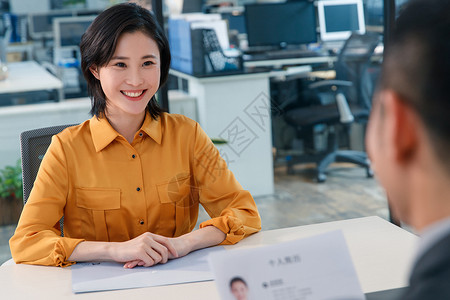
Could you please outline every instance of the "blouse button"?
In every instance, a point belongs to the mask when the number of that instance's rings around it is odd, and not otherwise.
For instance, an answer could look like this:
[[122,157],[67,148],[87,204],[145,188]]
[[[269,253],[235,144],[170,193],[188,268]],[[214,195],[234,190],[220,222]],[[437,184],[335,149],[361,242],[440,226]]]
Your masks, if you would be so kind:
[[140,186],[139,188],[138,186],[136,190],[139,192],[141,190]]
[[139,136],[142,137],[143,135],[142,131],[141,133],[140,131]]
[[133,159],[137,156],[133,154],[132,157]]
[[140,219],[139,222],[140,225],[144,225],[144,220],[142,219]]

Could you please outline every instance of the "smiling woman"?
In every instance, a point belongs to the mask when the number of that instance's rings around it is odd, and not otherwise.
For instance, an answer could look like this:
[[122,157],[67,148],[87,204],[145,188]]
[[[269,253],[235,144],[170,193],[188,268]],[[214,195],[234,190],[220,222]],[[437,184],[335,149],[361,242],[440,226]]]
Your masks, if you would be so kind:
[[102,90],[105,95],[106,100],[106,115],[110,123],[117,131],[122,132],[127,140],[131,143],[135,133],[141,124],[135,123],[131,129],[129,123],[121,124],[128,118],[137,121],[144,118],[147,106],[150,101],[155,101],[153,97],[158,89],[160,82],[160,58],[158,46],[155,41],[146,34],[140,31],[135,32],[124,33],[119,37],[116,48],[111,59],[107,65],[100,67],[93,65],[88,69],[98,81],[101,82]]
[[[81,44],[82,66],[92,101],[92,118],[77,126],[70,127],[54,137],[43,160],[31,193],[22,213],[16,232],[10,241],[12,256],[16,263],[66,266],[78,261],[105,260],[123,262],[125,267],[150,266],[183,256],[194,250],[214,245],[235,243],[260,229],[261,220],[252,196],[236,180],[212,142],[197,123],[183,116],[164,113],[159,107],[154,95],[167,78],[170,64],[170,54],[167,39],[150,12],[134,4],[120,4],[105,11],[97,17],[83,36]],[[200,225],[200,229],[192,231],[197,221],[200,203],[212,218]],[[64,237],[59,236],[59,220],[64,214]]]

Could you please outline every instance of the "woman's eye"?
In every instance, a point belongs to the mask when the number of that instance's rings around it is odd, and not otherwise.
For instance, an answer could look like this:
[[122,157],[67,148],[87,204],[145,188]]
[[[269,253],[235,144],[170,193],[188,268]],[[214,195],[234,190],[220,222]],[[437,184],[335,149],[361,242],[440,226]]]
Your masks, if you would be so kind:
[[122,68],[126,66],[124,63],[118,62],[120,63],[116,63],[115,66]]
[[152,61],[147,61],[143,63],[143,66],[150,66],[154,64]]

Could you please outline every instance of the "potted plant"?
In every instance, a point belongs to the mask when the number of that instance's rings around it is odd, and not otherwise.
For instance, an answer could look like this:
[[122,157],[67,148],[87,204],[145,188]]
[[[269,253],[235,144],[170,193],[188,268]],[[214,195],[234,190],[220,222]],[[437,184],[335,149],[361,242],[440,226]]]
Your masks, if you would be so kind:
[[22,173],[20,159],[15,166],[6,166],[4,169],[0,170],[0,225],[16,224],[18,220],[23,207],[23,196]]

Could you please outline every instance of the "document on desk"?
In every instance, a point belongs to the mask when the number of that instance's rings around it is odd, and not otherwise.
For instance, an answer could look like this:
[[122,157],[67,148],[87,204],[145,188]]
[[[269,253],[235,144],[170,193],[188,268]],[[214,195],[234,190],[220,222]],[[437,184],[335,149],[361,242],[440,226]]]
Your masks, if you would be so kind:
[[345,238],[341,231],[333,231],[319,235],[279,244],[250,249],[226,251],[211,254],[209,260],[215,277],[216,285],[222,300],[245,299],[290,300],[322,300],[326,299],[345,300],[365,299],[346,244]]
[[169,261],[165,264],[156,265],[152,267],[138,267],[131,269],[124,269],[122,263],[108,262],[100,262],[78,263],[71,266],[72,276],[72,289],[74,293],[114,290],[166,285],[213,280],[213,276],[208,263],[208,255],[211,253],[216,253],[224,251],[224,247],[218,246],[195,251],[183,257]]

